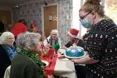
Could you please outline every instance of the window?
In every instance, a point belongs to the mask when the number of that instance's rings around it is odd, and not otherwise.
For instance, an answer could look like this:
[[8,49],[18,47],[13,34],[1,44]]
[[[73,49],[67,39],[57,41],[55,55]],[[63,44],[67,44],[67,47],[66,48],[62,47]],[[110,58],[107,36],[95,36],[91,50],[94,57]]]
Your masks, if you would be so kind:
[[106,0],[105,3],[105,7],[106,15],[110,17],[112,19],[113,19],[116,24],[117,24],[117,0]]
[[83,28],[79,20],[79,10],[81,6],[84,2],[86,0],[73,0],[73,17],[72,24],[72,28],[75,28],[79,30],[80,32],[79,33],[79,37],[82,38],[82,37],[86,32],[86,28]]

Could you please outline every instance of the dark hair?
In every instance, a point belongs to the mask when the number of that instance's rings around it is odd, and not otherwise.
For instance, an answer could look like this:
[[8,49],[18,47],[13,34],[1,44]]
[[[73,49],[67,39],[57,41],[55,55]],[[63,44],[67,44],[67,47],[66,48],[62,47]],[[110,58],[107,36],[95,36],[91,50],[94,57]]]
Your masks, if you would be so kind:
[[25,19],[21,19],[17,22],[21,22],[25,25],[27,25],[27,23]]
[[90,12],[94,11],[98,13],[97,14],[101,17],[105,17],[104,11],[104,7],[100,4],[101,0],[86,0],[86,1],[82,6],[79,11],[83,11],[82,10],[86,12]]

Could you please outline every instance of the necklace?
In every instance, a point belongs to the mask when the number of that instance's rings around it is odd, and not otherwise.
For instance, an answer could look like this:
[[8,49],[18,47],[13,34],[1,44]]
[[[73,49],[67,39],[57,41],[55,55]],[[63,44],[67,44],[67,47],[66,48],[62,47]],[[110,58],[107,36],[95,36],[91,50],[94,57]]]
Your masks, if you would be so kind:
[[24,49],[20,51],[22,52],[21,53],[29,57],[39,66],[40,70],[40,72],[42,75],[45,74],[44,70],[43,61],[42,63],[38,55],[35,55],[31,52],[25,49]]

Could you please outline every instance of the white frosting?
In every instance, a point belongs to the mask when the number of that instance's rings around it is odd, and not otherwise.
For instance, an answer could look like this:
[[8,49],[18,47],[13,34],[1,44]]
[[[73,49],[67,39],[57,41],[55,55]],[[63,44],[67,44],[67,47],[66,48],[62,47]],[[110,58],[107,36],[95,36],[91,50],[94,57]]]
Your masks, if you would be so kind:
[[75,53],[75,50],[71,50],[72,53]]

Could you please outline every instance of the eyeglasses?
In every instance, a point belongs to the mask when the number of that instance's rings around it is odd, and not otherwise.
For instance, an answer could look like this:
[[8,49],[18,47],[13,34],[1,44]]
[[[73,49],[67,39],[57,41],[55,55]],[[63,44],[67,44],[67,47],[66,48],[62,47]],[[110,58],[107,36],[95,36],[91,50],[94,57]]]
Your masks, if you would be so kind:
[[82,20],[90,14],[92,12],[90,12],[85,15],[81,17],[80,18],[80,22]]

